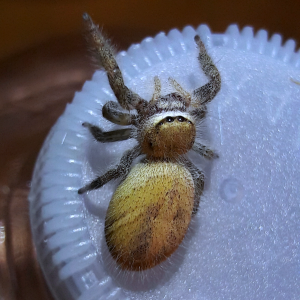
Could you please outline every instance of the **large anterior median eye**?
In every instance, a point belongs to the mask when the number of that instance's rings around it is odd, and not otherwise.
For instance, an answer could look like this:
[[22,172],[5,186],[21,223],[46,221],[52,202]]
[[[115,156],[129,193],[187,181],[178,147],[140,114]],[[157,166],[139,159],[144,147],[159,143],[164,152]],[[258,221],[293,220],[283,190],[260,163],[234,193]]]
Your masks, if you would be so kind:
[[167,118],[166,116],[166,121],[169,122],[173,122],[174,120],[174,118],[169,116]]
[[181,116],[178,116],[177,118],[179,122],[181,122],[185,121],[185,118]]

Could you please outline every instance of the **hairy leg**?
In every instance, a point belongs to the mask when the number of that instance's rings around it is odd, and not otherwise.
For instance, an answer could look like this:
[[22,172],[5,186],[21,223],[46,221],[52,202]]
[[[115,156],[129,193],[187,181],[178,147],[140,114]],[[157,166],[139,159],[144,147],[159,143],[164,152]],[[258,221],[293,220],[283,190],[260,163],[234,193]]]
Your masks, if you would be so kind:
[[130,128],[116,130],[112,131],[104,132],[97,126],[91,124],[87,122],[85,122],[81,125],[83,126],[89,129],[89,130],[95,139],[99,142],[105,143],[108,142],[114,142],[119,141],[126,140],[132,137],[133,130]]
[[192,215],[194,215],[197,213],[200,201],[200,198],[202,194],[204,187],[204,181],[205,177],[202,171],[197,168],[192,162],[185,158],[183,158],[183,162],[190,172],[192,176],[194,181],[195,189],[194,205]]
[[196,120],[198,122],[204,119],[206,115],[207,111],[206,105],[200,105],[200,106],[191,110],[190,111],[191,114]]
[[110,85],[118,101],[123,108],[128,110],[132,109],[136,109],[139,111],[143,111],[148,106],[148,102],[143,99],[138,95],[129,89],[124,83],[123,77],[118,65],[116,61],[113,53],[113,49],[109,42],[102,34],[97,26],[93,22],[90,16],[86,12],[83,16],[84,24],[86,28],[87,32],[87,37],[90,45],[94,53],[95,58],[106,71]]
[[210,149],[204,145],[200,143],[196,142],[195,142],[192,148],[192,150],[198,153],[208,159],[217,158],[218,158],[218,155],[216,154]]
[[160,97],[161,93],[161,84],[160,80],[158,76],[155,76],[154,78],[154,82],[155,90],[152,98],[149,102],[149,105],[154,105],[158,98]]
[[103,106],[102,111],[103,117],[112,122],[113,123],[120,125],[136,125],[137,120],[137,116],[128,112],[125,112],[124,110],[119,103],[113,101],[109,101]]
[[125,152],[125,153],[122,157],[119,164],[115,168],[111,169],[108,171],[103,175],[98,177],[90,183],[83,187],[78,190],[78,194],[82,194],[88,191],[100,188],[101,187],[113,179],[115,179],[121,176],[125,176],[129,173],[130,169],[130,167],[134,159],[138,157],[141,153],[140,147],[136,145],[136,147]]
[[203,71],[210,81],[206,84],[198,89],[194,90],[193,95],[199,101],[199,105],[205,104],[213,99],[219,91],[221,87],[221,78],[220,74],[218,70],[214,64],[211,58],[208,54],[203,43],[198,35],[195,36],[195,41],[198,46],[199,50],[199,56],[198,58]]
[[191,97],[189,93],[184,90],[178,82],[174,79],[170,77],[169,76],[168,80],[172,86],[176,89],[176,91],[186,99],[186,106],[189,106],[191,101]]

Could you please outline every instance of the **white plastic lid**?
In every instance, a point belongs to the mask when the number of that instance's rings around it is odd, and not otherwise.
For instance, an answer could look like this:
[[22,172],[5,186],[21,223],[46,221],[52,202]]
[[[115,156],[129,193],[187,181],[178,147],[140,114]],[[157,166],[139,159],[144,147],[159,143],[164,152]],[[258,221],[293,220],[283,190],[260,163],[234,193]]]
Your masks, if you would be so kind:
[[116,100],[104,72],[97,70],[91,81],[87,81],[52,129],[43,146],[36,164],[29,198],[32,230],[39,261],[54,296],[58,299],[207,299],[297,299],[300,294],[300,241],[299,237],[300,221],[300,86],[293,81],[300,81],[300,52],[295,53],[295,41],[289,40],[281,46],[281,36],[275,33],[269,41],[266,30],[259,30],[254,37],[253,28],[245,27],[240,33],[236,25],[230,25],[225,34],[212,34],[205,24],[195,30],[188,26],[181,32],[172,29],[167,36],[162,32],[154,38],[146,38],[141,44],[131,46],[128,51],[119,53],[117,58],[127,86],[146,99],[151,99],[154,89],[154,76],[158,75],[162,83],[162,94],[172,91],[167,78],[172,77],[189,92],[207,82],[197,60],[198,51],[194,42],[196,32],[200,35],[221,74],[222,89],[208,106],[208,116],[203,126],[205,142],[218,153],[219,158],[209,163],[199,156],[190,154],[195,162],[204,169],[207,179],[199,210],[184,241],[170,260],[150,270],[141,273],[120,271],[108,252],[105,242],[104,229],[105,212],[118,181],[110,182],[100,189],[81,196],[76,192],[79,188],[118,162],[123,152],[134,144],[133,140],[104,144],[95,142],[86,128],[81,127],[82,122],[88,122],[98,125],[106,131],[119,128],[102,118],[101,108],[108,100]]

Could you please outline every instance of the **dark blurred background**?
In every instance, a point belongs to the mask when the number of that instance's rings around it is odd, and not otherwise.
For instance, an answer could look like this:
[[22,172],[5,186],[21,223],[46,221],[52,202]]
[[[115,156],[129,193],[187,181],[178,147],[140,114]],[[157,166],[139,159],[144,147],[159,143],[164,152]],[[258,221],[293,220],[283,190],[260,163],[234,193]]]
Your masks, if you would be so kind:
[[94,70],[83,39],[81,17],[83,12],[88,12],[96,23],[100,24],[121,50],[125,49],[132,43],[136,43],[146,36],[152,36],[161,31],[168,31],[175,27],[181,29],[186,25],[198,26],[201,22],[208,24],[213,32],[223,32],[229,24],[236,23],[241,27],[252,25],[256,31],[262,28],[272,33],[281,33],[285,39],[292,38],[300,41],[300,30],[299,21],[300,1],[292,0],[281,1],[261,0],[243,1],[237,0],[225,1],[209,1],[183,0],[162,1],[107,0],[91,1],[83,0],[37,1],[10,1],[1,0],[0,5],[0,127],[0,254],[0,299],[51,299],[36,261],[30,233],[27,199],[32,171],[37,154],[48,131],[62,112],[67,102],[71,101],[75,91],[80,90],[84,81],[90,78]]

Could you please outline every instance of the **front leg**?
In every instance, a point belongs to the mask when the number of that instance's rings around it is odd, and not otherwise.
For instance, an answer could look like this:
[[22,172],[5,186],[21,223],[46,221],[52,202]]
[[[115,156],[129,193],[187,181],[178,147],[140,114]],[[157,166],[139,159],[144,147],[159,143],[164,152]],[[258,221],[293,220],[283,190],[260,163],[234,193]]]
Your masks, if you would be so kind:
[[138,157],[141,153],[140,147],[138,146],[137,146],[125,152],[120,161],[120,164],[118,165],[114,168],[109,170],[103,175],[98,177],[90,183],[83,187],[78,190],[78,194],[82,194],[88,191],[100,188],[101,187],[113,179],[115,179],[121,176],[125,176],[129,173],[130,167],[134,159]]
[[87,31],[87,38],[90,44],[91,49],[94,53],[95,58],[104,69],[107,73],[109,83],[121,107],[127,110],[136,109],[141,112],[145,110],[148,106],[148,102],[132,91],[125,85],[121,71],[118,65],[114,55],[114,51],[108,39],[105,38],[97,26],[93,22],[90,16],[86,12],[83,16],[84,24]]
[[83,126],[89,129],[89,130],[95,139],[99,142],[105,143],[108,142],[113,142],[126,140],[130,138],[132,138],[133,130],[130,128],[115,130],[113,131],[103,132],[102,129],[97,126],[90,124],[92,123],[85,122],[81,125]]
[[199,101],[199,105],[203,105],[212,100],[216,95],[219,91],[221,87],[221,78],[220,74],[218,70],[214,64],[211,58],[208,54],[203,43],[198,35],[195,36],[195,41],[199,48],[199,56],[198,58],[203,71],[210,81],[203,86],[197,89],[193,92],[193,96]]

